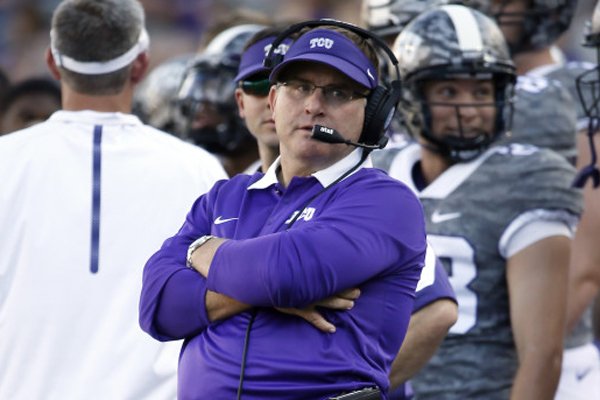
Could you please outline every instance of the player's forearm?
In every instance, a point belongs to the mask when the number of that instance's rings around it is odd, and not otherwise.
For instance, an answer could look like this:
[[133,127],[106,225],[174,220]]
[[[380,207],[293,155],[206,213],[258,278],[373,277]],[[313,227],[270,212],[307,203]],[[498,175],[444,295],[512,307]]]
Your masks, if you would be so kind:
[[593,301],[600,289],[600,249],[597,242],[600,232],[600,190],[585,187],[584,192],[584,211],[573,240],[571,249],[569,275],[569,295],[567,313],[567,332],[571,332],[576,325],[584,311]]
[[571,293],[568,301],[567,312],[567,334],[572,332],[586,309],[591,305],[598,294],[600,289],[596,282],[590,281],[585,281],[578,284],[569,285],[569,293]]
[[507,264],[507,275],[513,336],[518,354],[519,366],[515,377],[511,396],[512,400],[538,400],[553,399],[560,375],[566,319],[568,269],[570,240],[562,236],[553,236],[541,240],[527,247],[511,257]]
[[526,357],[522,360],[516,374],[511,393],[511,400],[546,400],[554,398],[560,377],[562,357],[562,349],[560,348],[544,356],[534,356]]
[[393,363],[390,373],[390,381],[391,389],[395,389],[405,382],[418,372],[427,362],[435,352],[445,337],[450,327],[456,322],[457,314],[457,306],[454,301],[447,299],[441,299],[430,304],[422,308],[411,316],[407,333],[400,350]]

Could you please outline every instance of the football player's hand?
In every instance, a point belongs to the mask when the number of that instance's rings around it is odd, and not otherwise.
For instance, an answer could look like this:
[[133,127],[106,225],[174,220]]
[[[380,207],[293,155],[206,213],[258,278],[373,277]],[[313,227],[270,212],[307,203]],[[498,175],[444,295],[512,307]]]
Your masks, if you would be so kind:
[[360,290],[356,288],[345,290],[332,296],[317,302],[303,309],[291,308],[275,308],[281,312],[301,317],[321,331],[329,333],[334,333],[336,329],[335,326],[325,319],[316,307],[323,307],[335,310],[348,310],[352,308],[356,299],[360,296]]

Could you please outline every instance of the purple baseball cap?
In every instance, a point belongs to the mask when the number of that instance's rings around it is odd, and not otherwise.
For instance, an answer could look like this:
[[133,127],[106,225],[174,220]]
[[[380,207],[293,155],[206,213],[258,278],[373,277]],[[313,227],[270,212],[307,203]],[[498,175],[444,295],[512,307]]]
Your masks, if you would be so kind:
[[[271,47],[271,43],[275,40],[276,36],[269,36],[258,41],[247,48],[246,51],[242,54],[237,76],[233,79],[237,82],[245,79],[260,72],[268,73],[269,69],[263,66],[263,62]],[[291,42],[291,39],[285,39],[274,52],[277,54],[285,54]]]
[[318,62],[334,68],[358,83],[370,89],[374,89],[378,83],[377,70],[368,58],[352,40],[338,32],[327,29],[316,29],[308,32],[299,37],[289,48],[282,62],[274,68],[270,75],[270,81],[276,81],[278,76],[285,67],[294,62],[301,61]]

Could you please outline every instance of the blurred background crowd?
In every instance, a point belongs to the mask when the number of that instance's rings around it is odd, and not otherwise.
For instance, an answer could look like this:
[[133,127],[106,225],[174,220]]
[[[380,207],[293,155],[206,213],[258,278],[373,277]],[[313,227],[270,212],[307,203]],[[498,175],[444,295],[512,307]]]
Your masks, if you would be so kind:
[[[333,17],[350,22],[360,23],[361,0],[170,0],[142,0],[147,16],[147,24],[151,39],[151,68],[174,55],[195,52],[206,40],[207,32],[215,28],[219,21],[231,16],[233,12],[261,13],[276,20],[305,19],[316,17]],[[26,78],[47,74],[43,53],[49,42],[48,34],[51,14],[60,0],[0,0],[0,65],[12,82],[17,82]],[[595,2],[591,0],[579,0],[576,14],[570,29],[559,43],[570,60],[593,60],[591,50],[583,48],[580,44],[584,27],[591,15]]]
[[[360,11],[360,0],[308,0],[301,1],[283,0],[141,0],[146,12],[148,29],[151,39],[151,67],[174,55],[193,52],[204,43],[207,31],[215,27],[221,19],[229,18],[233,12],[263,14],[275,19],[298,19],[327,16],[358,23]],[[0,5],[0,67],[5,70],[11,81],[17,81],[35,75],[46,74],[46,66],[43,58],[44,50],[49,44],[49,30],[51,14],[60,0],[1,0]]]

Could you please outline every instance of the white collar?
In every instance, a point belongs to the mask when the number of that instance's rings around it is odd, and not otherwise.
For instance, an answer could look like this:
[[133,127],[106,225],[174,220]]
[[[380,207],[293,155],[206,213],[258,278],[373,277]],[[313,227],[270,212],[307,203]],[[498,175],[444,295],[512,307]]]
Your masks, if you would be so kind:
[[[359,162],[362,156],[362,149],[355,149],[354,151],[332,165],[324,169],[310,175],[314,177],[320,182],[323,187],[326,187],[330,185],[337,179]],[[256,189],[264,189],[279,182],[278,181],[277,176],[277,171],[280,167],[280,157],[278,157],[268,169],[263,177],[249,186],[247,190]],[[353,174],[362,168],[372,168],[372,161],[369,155],[361,165],[361,166],[354,171],[349,176]]]

